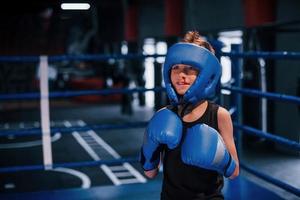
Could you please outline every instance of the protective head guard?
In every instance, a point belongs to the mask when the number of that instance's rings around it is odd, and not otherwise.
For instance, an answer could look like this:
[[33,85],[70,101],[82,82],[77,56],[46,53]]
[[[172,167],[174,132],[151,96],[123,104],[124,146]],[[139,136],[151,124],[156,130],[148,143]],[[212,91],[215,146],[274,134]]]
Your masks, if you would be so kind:
[[[203,47],[190,43],[178,43],[170,47],[166,56],[163,71],[164,80],[167,93],[170,100],[171,104],[175,105],[187,103],[190,103],[194,105],[200,101],[211,97],[215,94],[216,86],[218,82],[221,75],[221,66],[219,62],[215,56],[210,51]],[[198,69],[199,73],[195,81],[191,86],[186,92],[180,100],[175,90],[172,85],[170,77],[170,70],[174,64],[184,64],[192,66]]]

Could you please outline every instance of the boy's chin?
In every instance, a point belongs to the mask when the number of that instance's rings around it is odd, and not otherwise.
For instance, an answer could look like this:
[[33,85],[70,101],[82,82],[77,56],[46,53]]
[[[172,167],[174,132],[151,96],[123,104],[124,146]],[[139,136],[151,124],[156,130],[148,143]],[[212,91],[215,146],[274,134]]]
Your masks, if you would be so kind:
[[186,90],[180,90],[176,91],[179,96],[183,96],[185,94]]

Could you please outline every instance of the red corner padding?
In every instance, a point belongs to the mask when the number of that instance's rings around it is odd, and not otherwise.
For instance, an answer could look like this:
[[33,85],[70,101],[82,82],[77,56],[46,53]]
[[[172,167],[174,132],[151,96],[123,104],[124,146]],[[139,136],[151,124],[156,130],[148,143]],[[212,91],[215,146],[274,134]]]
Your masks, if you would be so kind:
[[[100,89],[98,90],[104,89],[104,80],[100,78],[80,78],[76,79],[71,79],[70,84],[71,89],[76,90],[95,90]],[[121,100],[121,94],[113,94],[111,95],[89,95],[74,97],[73,99],[77,101],[83,102],[94,103],[113,103],[120,102]],[[117,84],[119,85],[115,85],[110,89],[117,88],[121,88],[123,84]]]

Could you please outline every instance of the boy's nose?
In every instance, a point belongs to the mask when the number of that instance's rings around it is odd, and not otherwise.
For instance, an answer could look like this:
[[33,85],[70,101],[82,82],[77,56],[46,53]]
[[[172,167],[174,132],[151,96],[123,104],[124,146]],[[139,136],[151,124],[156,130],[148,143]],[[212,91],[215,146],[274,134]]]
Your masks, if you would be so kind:
[[186,78],[187,74],[186,75],[185,71],[182,70],[179,74],[180,77],[185,78]]

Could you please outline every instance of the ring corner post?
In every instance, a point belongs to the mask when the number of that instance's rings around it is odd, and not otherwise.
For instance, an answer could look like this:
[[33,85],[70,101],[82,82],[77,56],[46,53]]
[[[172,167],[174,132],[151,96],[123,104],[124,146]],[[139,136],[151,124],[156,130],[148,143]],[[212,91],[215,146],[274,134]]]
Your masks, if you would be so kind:
[[43,158],[43,162],[45,170],[47,170],[52,169],[53,165],[52,152],[51,135],[50,126],[50,120],[49,101],[49,97],[48,76],[48,56],[40,56],[40,64],[39,62],[40,72],[40,112],[41,118],[42,134],[42,138]]
[[[243,65],[242,58],[234,57],[232,57],[232,76],[234,80],[232,85],[236,87],[240,88],[242,87],[243,69]],[[241,94],[234,92],[233,91],[232,96],[231,105],[235,107],[235,112],[234,112],[232,117],[234,122],[239,125],[242,124],[243,119],[242,114],[243,116],[242,107],[242,101]],[[234,131],[234,135],[236,139],[236,144],[238,153],[239,152],[241,152],[242,144],[241,142],[242,140],[241,130],[237,130],[235,127]],[[234,52],[238,53],[242,53],[243,49],[242,44],[232,44],[230,49]]]

